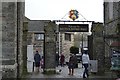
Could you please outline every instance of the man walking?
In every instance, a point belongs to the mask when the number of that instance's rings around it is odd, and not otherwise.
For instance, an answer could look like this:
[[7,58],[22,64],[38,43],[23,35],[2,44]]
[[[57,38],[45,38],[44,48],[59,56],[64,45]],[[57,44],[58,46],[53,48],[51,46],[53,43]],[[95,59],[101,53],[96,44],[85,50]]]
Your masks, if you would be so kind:
[[39,72],[40,63],[41,59],[41,57],[38,51],[37,50],[34,56],[35,65],[36,69],[36,72]]
[[[82,56],[82,63],[85,69],[83,74],[83,78],[86,78],[86,76],[89,77],[89,74],[88,74],[89,55],[88,55],[88,51],[86,50],[84,52]],[[85,76],[85,75],[87,75]]]
[[57,68],[59,64],[59,55],[60,54],[56,53],[56,64]]

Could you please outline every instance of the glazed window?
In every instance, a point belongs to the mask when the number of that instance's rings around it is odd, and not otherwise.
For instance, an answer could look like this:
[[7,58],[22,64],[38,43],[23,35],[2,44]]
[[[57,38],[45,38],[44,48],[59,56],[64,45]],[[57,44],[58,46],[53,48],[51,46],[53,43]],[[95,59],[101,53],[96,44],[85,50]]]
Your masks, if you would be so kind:
[[65,40],[70,41],[71,41],[71,34],[67,33],[65,33]]
[[44,34],[35,34],[35,40],[44,40]]

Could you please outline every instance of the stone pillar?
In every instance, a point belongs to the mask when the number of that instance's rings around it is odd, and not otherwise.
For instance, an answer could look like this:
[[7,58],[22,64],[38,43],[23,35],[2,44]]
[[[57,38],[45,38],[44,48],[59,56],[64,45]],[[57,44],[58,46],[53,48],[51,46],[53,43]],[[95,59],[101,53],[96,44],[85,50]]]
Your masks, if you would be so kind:
[[[17,2],[17,34],[16,32],[17,36],[17,54],[16,59],[18,66],[17,68],[18,72],[17,71],[18,75],[17,76],[18,78],[23,76],[23,65],[24,67],[23,63],[24,61],[23,60],[24,56],[23,52],[24,54],[23,49],[23,44],[24,46],[23,42],[26,40],[23,40],[23,35],[24,37],[23,31],[25,31],[23,28],[24,17],[25,7],[25,2]],[[27,49],[26,47],[25,49]],[[20,0],[18,0],[18,1],[19,1]],[[21,0],[21,1],[22,1],[23,0]],[[25,43],[25,45],[26,45],[26,44]],[[27,54],[27,53],[26,52],[26,54]]]
[[97,56],[96,57],[95,56],[96,60],[98,60],[98,74],[104,74],[104,68],[105,70],[104,65],[105,61],[104,52],[104,44],[103,37],[93,37],[95,38],[94,41],[95,45],[94,43],[95,47],[94,46],[95,53],[93,53]]
[[93,31],[92,29],[93,34],[92,32],[93,38],[93,43],[92,41],[93,45],[93,60],[98,60],[98,70],[97,74],[104,74],[105,68],[104,64],[105,66],[105,45],[103,35],[103,24],[101,23],[93,23]]
[[44,69],[44,73],[46,73],[51,74],[56,73],[55,68],[56,68],[55,61],[56,48],[55,44],[56,45],[55,35],[56,33],[55,34],[56,28],[56,27],[55,23],[51,22],[49,22],[47,26],[44,27],[45,34],[45,38],[44,51],[44,58],[45,62],[44,60],[45,65],[43,66],[45,66]]
[[23,41],[22,46],[23,54],[22,52],[23,58],[22,56],[23,62],[23,66],[22,67],[23,73],[26,73],[27,71],[27,39],[28,27],[28,22],[24,22],[23,25]]
[[2,78],[17,78],[21,76],[22,72],[22,61],[23,63],[22,58],[22,33],[23,21],[22,23],[24,12],[24,8],[23,4],[25,4],[20,2],[18,4],[17,0],[16,2],[9,2],[2,0],[1,0],[0,4],[2,4],[2,8],[0,12],[1,13],[2,27],[1,34],[2,32],[2,37],[0,37],[2,40]]
[[90,59],[93,60],[93,36],[91,35],[92,36],[88,36],[88,50]]

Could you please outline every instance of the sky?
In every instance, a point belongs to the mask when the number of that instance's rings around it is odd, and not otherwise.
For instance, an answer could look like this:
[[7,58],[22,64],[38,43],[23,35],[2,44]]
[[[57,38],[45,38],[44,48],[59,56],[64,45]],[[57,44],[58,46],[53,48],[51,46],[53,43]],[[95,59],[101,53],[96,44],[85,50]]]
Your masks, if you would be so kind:
[[71,9],[76,10],[79,12],[79,19],[78,17],[77,21],[87,20],[90,21],[103,22],[103,0],[25,0],[25,16],[32,20],[69,20],[71,19],[67,16],[69,16],[69,12]]

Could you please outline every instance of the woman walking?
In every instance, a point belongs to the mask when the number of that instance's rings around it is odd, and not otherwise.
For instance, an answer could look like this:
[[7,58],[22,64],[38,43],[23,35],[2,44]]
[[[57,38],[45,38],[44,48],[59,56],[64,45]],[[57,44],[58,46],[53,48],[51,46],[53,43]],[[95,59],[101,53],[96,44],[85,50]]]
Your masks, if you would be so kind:
[[69,62],[68,62],[69,74],[67,75],[74,75],[74,69],[76,65],[77,61],[77,59],[75,55],[74,54],[70,54]]

